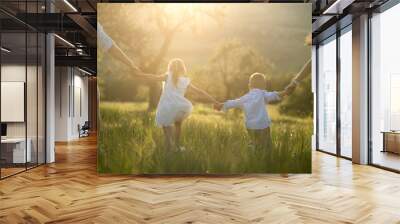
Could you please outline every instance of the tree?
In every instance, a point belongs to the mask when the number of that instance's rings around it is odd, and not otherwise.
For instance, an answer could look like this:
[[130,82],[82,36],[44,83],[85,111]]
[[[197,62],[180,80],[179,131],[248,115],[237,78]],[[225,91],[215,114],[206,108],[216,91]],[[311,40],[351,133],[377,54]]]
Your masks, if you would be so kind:
[[[220,25],[224,16],[223,7],[219,6],[213,7],[196,7],[196,10],[192,10],[189,6],[163,5],[145,4],[122,7],[117,4],[109,7],[99,14],[99,19],[106,31],[121,48],[137,65],[142,70],[147,73],[154,74],[160,74],[163,72],[161,67],[165,62],[165,58],[169,51],[174,40],[174,36],[184,29],[191,29],[196,34],[200,25],[200,21],[206,17],[211,18]],[[148,110],[152,110],[156,108],[161,92],[161,83],[156,83],[146,82],[142,80],[135,79],[133,74],[123,71],[123,65],[117,62],[113,63],[114,71],[110,71],[107,75],[111,75],[120,82],[130,83],[133,89],[140,83],[149,87]],[[102,88],[107,87],[107,83],[103,83]],[[130,99],[132,96],[121,98]],[[125,94],[128,92],[120,90]],[[99,65],[104,64],[99,61]],[[117,69],[119,74],[115,74]],[[119,85],[122,86],[130,86],[128,85]],[[158,42],[162,43],[158,46]]]
[[[171,45],[174,36],[177,32],[181,30],[183,26],[189,19],[189,15],[187,11],[184,12],[182,18],[178,21],[171,21],[170,17],[166,11],[164,7],[153,7],[153,12],[158,16],[155,16],[155,21],[159,30],[159,32],[163,38],[163,42],[158,52],[154,58],[143,70],[148,73],[156,74],[160,72],[160,67]],[[149,83],[149,101],[148,110],[154,110],[158,103],[161,93],[161,83]]]
[[264,73],[268,76],[272,72],[273,66],[269,61],[252,48],[243,44],[237,40],[228,40],[218,47],[210,61],[214,71],[220,77],[222,86],[225,88],[225,93],[224,98],[226,99],[236,97],[247,91],[248,85],[247,85],[249,76],[256,72]]
[[279,110],[282,113],[294,116],[301,117],[312,116],[313,112],[313,94],[311,90],[311,75],[310,75],[305,78],[293,93],[293,94],[289,96],[287,100],[286,100],[280,105]]
[[[150,37],[145,28],[136,23],[132,23],[132,19],[138,18],[135,16],[141,7],[130,8],[128,7],[118,7],[118,5],[112,5],[105,7],[100,5],[99,8],[98,20],[108,34],[118,46],[122,49],[125,54],[140,66],[149,56],[149,44],[148,44]],[[98,80],[102,99],[106,100],[121,101],[130,101],[134,99],[136,95],[136,90],[140,83],[130,73],[130,71],[126,65],[111,57],[104,52],[98,52],[98,73],[102,78]],[[132,37],[135,37],[135,41],[132,41]],[[113,13],[109,13],[110,9]]]
[[[155,6],[150,9],[151,18],[154,19],[158,29],[157,33],[161,35],[163,40],[162,44],[156,55],[152,61],[144,69],[145,72],[156,74],[160,72],[160,67],[172,43],[175,34],[181,31],[186,27],[191,27],[195,32],[197,27],[198,23],[202,16],[207,16],[214,19],[219,23],[223,18],[223,11],[221,7],[216,7],[212,10],[199,10],[195,12],[187,8],[182,8],[180,12],[179,16],[175,16],[168,12],[168,8],[161,6]],[[161,83],[151,83],[149,93],[150,93],[149,100],[149,105],[148,110],[152,110],[155,109],[158,103],[161,92]],[[176,5],[171,7],[177,7]]]

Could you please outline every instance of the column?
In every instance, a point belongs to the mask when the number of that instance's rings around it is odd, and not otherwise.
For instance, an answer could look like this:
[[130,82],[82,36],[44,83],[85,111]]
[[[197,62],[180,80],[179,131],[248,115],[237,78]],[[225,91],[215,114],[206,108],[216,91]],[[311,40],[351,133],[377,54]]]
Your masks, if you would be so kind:
[[353,19],[352,51],[353,49],[352,58],[352,64],[353,62],[352,71],[353,75],[352,84],[352,93],[353,97],[352,102],[352,159],[354,163],[361,164],[368,164],[368,15],[364,14]]

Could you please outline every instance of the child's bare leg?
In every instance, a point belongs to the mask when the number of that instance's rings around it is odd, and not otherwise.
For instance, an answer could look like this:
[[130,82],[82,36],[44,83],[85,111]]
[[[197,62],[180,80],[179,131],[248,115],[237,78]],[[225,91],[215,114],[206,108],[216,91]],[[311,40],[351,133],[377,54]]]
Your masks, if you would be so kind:
[[175,122],[175,144],[178,146],[180,146],[180,139],[181,131],[182,121],[177,121],[179,122]]
[[171,150],[174,146],[174,133],[173,133],[174,131],[172,126],[166,126],[168,127],[163,127],[163,128],[165,139],[166,146],[167,150]]

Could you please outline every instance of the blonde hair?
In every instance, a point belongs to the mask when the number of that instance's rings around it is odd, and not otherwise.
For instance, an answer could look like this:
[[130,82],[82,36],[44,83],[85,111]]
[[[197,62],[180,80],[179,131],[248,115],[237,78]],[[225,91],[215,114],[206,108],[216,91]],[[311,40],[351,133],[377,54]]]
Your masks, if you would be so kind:
[[250,76],[249,81],[249,88],[265,89],[266,87],[266,78],[264,74],[260,73],[254,73]]
[[168,71],[172,76],[172,81],[176,87],[179,79],[179,77],[186,75],[186,71],[187,72],[185,64],[183,60],[178,58],[177,58],[170,60],[170,62],[168,64]]

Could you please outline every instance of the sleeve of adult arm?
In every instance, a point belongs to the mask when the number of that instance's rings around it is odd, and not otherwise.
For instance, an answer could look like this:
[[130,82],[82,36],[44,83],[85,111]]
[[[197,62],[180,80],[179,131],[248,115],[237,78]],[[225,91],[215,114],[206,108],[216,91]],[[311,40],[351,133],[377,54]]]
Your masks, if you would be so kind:
[[113,45],[113,41],[107,34],[104,30],[100,23],[97,23],[98,41],[99,46],[105,51],[109,50]]

